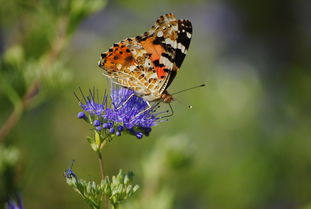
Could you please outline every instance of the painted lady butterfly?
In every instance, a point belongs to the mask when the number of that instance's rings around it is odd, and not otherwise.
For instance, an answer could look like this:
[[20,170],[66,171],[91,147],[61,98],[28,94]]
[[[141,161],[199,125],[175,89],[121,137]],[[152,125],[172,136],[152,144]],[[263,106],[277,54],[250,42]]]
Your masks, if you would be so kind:
[[172,101],[173,97],[167,91],[182,63],[186,54],[191,40],[192,32],[192,26],[190,21],[181,19],[177,20],[174,14],[170,13],[159,17],[154,25],[149,31],[140,36],[133,38],[129,38],[115,44],[107,51],[101,54],[101,59],[98,64],[104,71],[104,75],[108,76],[114,83],[133,90],[137,95],[148,101],[152,101],[161,100],[168,103]]

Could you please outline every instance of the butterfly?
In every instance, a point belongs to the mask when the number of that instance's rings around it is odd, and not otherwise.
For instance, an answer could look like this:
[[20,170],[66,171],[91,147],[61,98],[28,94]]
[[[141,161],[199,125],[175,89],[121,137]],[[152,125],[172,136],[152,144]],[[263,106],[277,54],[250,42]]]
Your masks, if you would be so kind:
[[130,89],[134,91],[136,95],[141,97],[149,102],[161,100],[164,102],[169,103],[173,100],[173,96],[166,91],[174,79],[187,53],[190,43],[192,35],[192,25],[189,20],[177,19],[174,14],[170,13],[159,17],[149,31],[134,38],[128,38],[115,44],[105,52],[101,53],[101,58],[97,65],[104,70],[104,75],[112,79],[112,82],[119,85]]

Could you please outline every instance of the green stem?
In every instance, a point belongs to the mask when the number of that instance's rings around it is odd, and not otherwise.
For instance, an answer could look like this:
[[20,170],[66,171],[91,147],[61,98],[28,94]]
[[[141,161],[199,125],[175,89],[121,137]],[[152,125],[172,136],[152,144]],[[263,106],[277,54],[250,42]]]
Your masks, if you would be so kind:
[[105,176],[104,173],[104,169],[102,155],[100,149],[98,152],[97,150],[99,163],[101,178],[101,180],[104,180]]
[[[103,181],[105,177],[104,172],[104,167],[102,155],[100,150],[97,151],[98,157],[100,170],[101,180]],[[109,209],[109,204],[107,196],[104,196],[104,207],[105,209]]]

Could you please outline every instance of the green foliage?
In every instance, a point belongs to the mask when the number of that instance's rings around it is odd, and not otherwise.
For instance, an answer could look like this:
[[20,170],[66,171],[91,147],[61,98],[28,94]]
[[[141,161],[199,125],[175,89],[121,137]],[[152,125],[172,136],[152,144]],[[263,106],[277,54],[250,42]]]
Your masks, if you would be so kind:
[[[6,1],[0,0],[0,103],[1,109],[0,120],[1,124],[0,129],[0,143],[11,140],[12,133],[24,114],[23,113],[41,104],[50,101],[72,83],[72,76],[66,63],[66,59],[63,55],[73,34],[83,20],[89,15],[103,8],[106,4],[106,0],[97,0],[93,1],[81,0],[32,0],[26,1],[18,0]],[[17,169],[14,168],[19,153],[13,148],[5,148],[1,145],[0,150],[0,173],[4,180],[0,182],[1,186],[0,197],[0,209],[2,204],[8,197],[16,192],[16,177],[15,173]],[[42,130],[42,123],[38,128]],[[23,134],[22,138],[28,138]],[[47,136],[41,140],[47,140]]]
[[115,207],[113,208],[117,208],[119,204],[130,197],[139,189],[139,185],[132,185],[133,178],[134,174],[131,172],[124,174],[122,170],[120,170],[117,176],[113,176],[111,181],[108,177],[105,178],[105,182],[107,186],[105,189],[105,193],[108,197],[110,201],[110,203]]
[[[77,28],[80,22],[89,15],[103,8],[106,4],[106,0],[98,0],[92,1],[82,0],[48,1],[50,0],[32,1],[25,1],[14,0],[9,3],[4,1],[0,10],[1,15],[6,16],[5,20],[9,20],[11,16],[13,23],[17,22],[20,27],[14,28],[14,24],[5,26],[12,30],[18,30],[17,36],[9,36],[14,45],[9,45],[0,60],[0,71],[1,83],[0,88],[11,101],[14,104],[20,103],[23,98],[33,85],[41,85],[43,90],[38,95],[38,89],[34,89],[30,98],[37,96],[36,100],[36,104],[47,100],[54,94],[68,85],[71,81],[71,76],[61,56],[72,34]],[[23,11],[22,16],[22,22],[11,15],[14,15],[17,11]]]
[[92,149],[97,152],[98,151],[100,151],[106,143],[108,141],[104,141],[109,139],[108,138],[98,133],[98,131],[94,131],[94,137],[87,137],[87,141],[88,141]]
[[117,176],[112,176],[111,180],[107,175],[104,180],[102,180],[100,184],[97,184],[93,181],[86,181],[75,176],[66,176],[66,180],[68,185],[72,187],[75,191],[79,193],[82,198],[94,209],[100,209],[102,204],[103,204],[104,198],[107,198],[113,207],[116,208],[123,202],[129,198],[138,190],[139,186],[132,184],[133,178],[133,174],[134,173],[130,172],[126,174],[121,170],[120,170]]
[[2,145],[0,145],[0,175],[4,173],[2,172],[9,167],[14,167],[18,161],[20,154],[18,150],[14,147],[5,147]]

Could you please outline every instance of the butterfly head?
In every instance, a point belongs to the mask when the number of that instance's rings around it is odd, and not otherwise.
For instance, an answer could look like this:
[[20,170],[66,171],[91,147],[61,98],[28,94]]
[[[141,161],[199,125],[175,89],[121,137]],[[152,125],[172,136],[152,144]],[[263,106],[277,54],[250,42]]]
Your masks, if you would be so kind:
[[172,102],[174,100],[173,96],[166,91],[165,91],[161,94],[161,98],[163,102],[168,103]]

